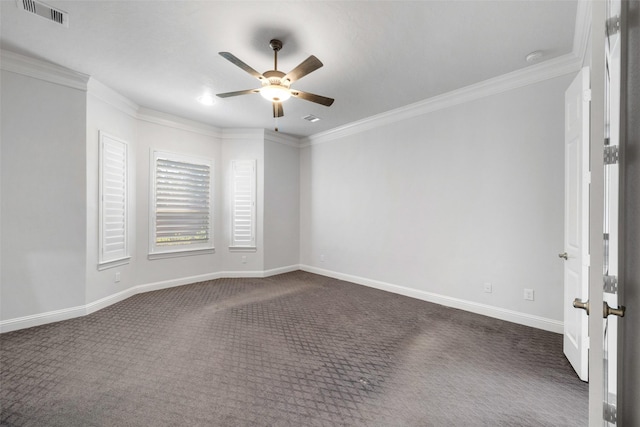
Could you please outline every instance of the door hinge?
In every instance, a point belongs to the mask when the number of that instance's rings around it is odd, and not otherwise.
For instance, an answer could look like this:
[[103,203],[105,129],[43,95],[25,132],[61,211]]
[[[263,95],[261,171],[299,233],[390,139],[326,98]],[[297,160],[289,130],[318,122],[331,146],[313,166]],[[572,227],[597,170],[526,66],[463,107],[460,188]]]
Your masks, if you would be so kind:
[[603,279],[604,285],[603,290],[607,293],[613,294],[617,294],[618,290],[618,281],[617,276],[613,275],[604,275]]
[[609,423],[616,425],[617,421],[617,410],[616,405],[605,402],[603,402],[603,419]]
[[607,34],[609,37],[613,35],[618,33],[620,30],[620,17],[618,16],[613,16],[608,19],[606,23]]
[[607,165],[613,164],[617,164],[619,160],[619,147],[616,145],[606,145],[604,148],[604,164]]

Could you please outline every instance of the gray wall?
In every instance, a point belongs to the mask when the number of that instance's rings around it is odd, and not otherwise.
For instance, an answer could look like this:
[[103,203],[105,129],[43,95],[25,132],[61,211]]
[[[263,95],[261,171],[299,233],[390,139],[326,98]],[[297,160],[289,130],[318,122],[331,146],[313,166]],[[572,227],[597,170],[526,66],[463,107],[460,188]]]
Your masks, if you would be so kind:
[[628,45],[626,50],[628,54],[627,73],[626,114],[622,113],[626,120],[626,138],[623,156],[623,182],[624,200],[623,223],[625,235],[624,246],[624,262],[622,282],[624,287],[623,303],[629,308],[622,323],[622,395],[620,406],[621,426],[640,426],[640,420],[640,349],[640,176],[640,1],[628,1]]
[[[300,201],[301,205],[301,265],[311,271],[348,275],[348,279],[363,282],[381,282],[419,297],[466,301],[480,310],[488,306],[517,312],[554,325],[561,325],[563,314],[562,264],[556,255],[563,249],[564,92],[573,78],[572,74],[532,84],[320,143],[312,143],[301,151]],[[524,288],[535,289],[535,301],[524,301]],[[493,284],[493,293],[483,293],[484,282]]]
[[1,105],[2,120],[1,205],[2,253],[0,283],[1,315],[5,319],[45,312],[53,312],[83,305],[85,301],[86,193],[85,150],[86,126],[86,92],[3,70]]
[[[84,315],[140,292],[220,277],[269,275],[296,269],[298,265],[299,220],[298,199],[298,149],[289,138],[277,134],[266,137],[261,129],[222,130],[184,119],[143,109],[96,81],[72,71],[49,65],[50,72],[34,77],[29,68],[35,60],[13,54],[5,61],[3,52],[0,119],[2,123],[1,192],[0,218],[2,230],[0,268],[0,330],[7,331]],[[157,259],[148,259],[149,226],[150,156],[153,149],[214,159],[214,221],[215,253]],[[130,260],[127,264],[98,269],[99,148],[98,137],[99,129],[129,142],[129,204]],[[231,159],[256,159],[258,163],[257,208],[258,250],[244,253],[229,252],[230,235],[229,168]],[[269,206],[265,205],[265,181],[269,182]],[[264,255],[267,245],[274,254],[266,260]],[[12,64],[18,71],[7,71]],[[263,237],[266,228],[272,233]],[[265,148],[269,154],[265,164]]]
[[265,164],[269,167],[264,169],[264,219],[263,224],[264,246],[264,270],[276,269],[280,267],[299,264],[299,150],[298,146],[285,145],[271,140],[275,136],[267,132],[265,136],[264,149]]

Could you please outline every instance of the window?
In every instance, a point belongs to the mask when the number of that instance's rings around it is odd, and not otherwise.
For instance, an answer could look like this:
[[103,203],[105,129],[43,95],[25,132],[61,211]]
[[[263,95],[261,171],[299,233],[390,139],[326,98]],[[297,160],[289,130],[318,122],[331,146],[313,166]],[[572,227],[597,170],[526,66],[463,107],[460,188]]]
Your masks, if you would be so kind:
[[128,193],[127,189],[128,183],[128,144],[124,141],[100,131],[99,136],[100,149],[99,154],[99,242],[98,269],[103,269],[127,263],[129,259],[128,230]]
[[256,160],[233,160],[231,164],[232,176],[232,223],[231,244],[230,249],[243,250],[251,250],[256,248],[256,240],[255,236],[256,222]]
[[213,217],[213,163],[210,159],[191,157],[170,153],[155,151],[152,156],[151,178],[150,258],[213,252],[214,247],[212,231]]

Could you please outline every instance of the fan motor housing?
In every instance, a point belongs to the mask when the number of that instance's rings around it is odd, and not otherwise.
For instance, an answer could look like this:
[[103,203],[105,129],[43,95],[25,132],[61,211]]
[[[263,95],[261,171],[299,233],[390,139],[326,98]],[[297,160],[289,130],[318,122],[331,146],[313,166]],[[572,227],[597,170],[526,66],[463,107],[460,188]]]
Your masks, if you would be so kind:
[[280,85],[284,86],[288,88],[289,87],[282,79],[285,75],[286,74],[282,72],[277,70],[271,70],[264,72],[263,75],[268,81],[269,82],[263,82],[263,85]]

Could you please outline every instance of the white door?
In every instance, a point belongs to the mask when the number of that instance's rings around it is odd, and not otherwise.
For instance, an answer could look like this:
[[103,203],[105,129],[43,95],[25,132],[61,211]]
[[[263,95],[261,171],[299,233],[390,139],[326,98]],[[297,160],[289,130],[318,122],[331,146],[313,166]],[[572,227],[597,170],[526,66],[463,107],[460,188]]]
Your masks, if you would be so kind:
[[578,74],[565,93],[565,199],[564,252],[559,256],[564,259],[564,352],[580,379],[588,381],[588,319],[585,311],[574,308],[573,303],[575,299],[588,301],[588,288],[589,256],[588,252],[589,238],[589,107],[590,98],[589,83],[589,69],[585,67]]

